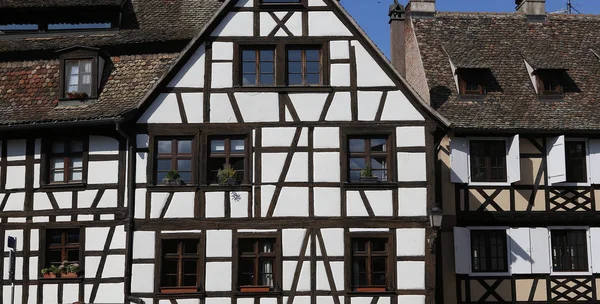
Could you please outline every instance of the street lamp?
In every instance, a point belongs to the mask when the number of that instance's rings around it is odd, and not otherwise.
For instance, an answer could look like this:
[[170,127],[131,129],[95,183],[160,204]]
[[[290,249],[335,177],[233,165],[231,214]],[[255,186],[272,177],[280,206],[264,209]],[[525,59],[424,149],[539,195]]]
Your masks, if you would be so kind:
[[430,222],[430,226],[432,229],[431,235],[429,239],[430,253],[435,254],[436,252],[436,245],[437,241],[438,233],[442,225],[443,213],[441,209],[437,207],[433,207],[430,212],[429,218]]

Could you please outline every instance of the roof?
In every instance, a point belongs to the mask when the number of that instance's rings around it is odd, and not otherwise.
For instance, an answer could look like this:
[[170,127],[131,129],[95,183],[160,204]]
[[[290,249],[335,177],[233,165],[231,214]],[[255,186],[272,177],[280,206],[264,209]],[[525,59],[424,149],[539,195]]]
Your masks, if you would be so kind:
[[[527,16],[516,13],[454,13],[438,12],[434,18],[412,20],[423,62],[432,105],[438,112],[451,121],[456,129],[507,131],[587,131],[591,132],[600,130],[600,60],[591,50],[599,50],[600,16],[550,14],[546,23],[527,22]],[[464,46],[466,55],[473,49],[479,50],[476,62],[484,61],[494,78],[492,82],[487,84],[487,94],[483,101],[468,101],[459,99],[449,60],[460,57],[444,51],[450,43],[453,47]],[[564,101],[539,101],[527,71],[525,60],[535,69],[566,69],[567,81]],[[465,62],[462,58],[455,61]]]
[[[135,108],[140,101],[177,58],[185,45],[199,31],[218,9],[221,3],[217,0],[132,0],[125,5],[129,15],[128,20],[136,20],[137,26],[120,30],[77,33],[26,35],[0,37],[0,125],[18,125],[38,123],[51,123],[119,118]],[[59,50],[73,47],[92,47],[104,50],[111,47],[114,52],[108,52],[109,56],[105,68],[98,100],[75,106],[58,105],[59,91]],[[157,43],[168,45],[167,51],[163,48],[151,48],[149,43]],[[3,57],[2,52],[10,52],[11,56]]]
[[0,8],[38,8],[61,7],[70,7],[113,6],[120,6],[125,0],[0,0]]

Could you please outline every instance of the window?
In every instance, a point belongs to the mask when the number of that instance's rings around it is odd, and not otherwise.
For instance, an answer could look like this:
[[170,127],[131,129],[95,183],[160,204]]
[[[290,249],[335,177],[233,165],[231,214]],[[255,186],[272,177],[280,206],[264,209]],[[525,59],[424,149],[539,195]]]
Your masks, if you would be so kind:
[[261,0],[262,3],[267,4],[277,4],[282,3],[286,4],[293,3],[301,3],[301,0]]
[[263,238],[259,239],[253,238],[243,238],[238,241],[239,248],[238,283],[239,287],[242,292],[267,292],[271,290],[275,287],[275,281],[277,270],[277,266],[276,238]]
[[287,79],[288,85],[318,85],[322,84],[322,73],[321,50],[320,48],[293,48],[287,50]]
[[266,86],[275,84],[275,50],[267,48],[248,48],[246,49],[242,49],[241,53],[242,65],[241,72],[242,70],[242,86]]
[[168,180],[174,177],[168,172],[176,170],[182,183],[192,183],[194,179],[193,171],[194,173],[193,164],[194,157],[193,140],[191,139],[158,139],[156,145],[156,183]]
[[75,228],[76,229],[50,229],[46,230],[46,246],[45,267],[56,266],[60,266],[64,261],[68,261],[70,263],[79,263],[80,257],[80,230]]
[[389,242],[389,238],[364,238],[352,238],[351,243],[351,259],[352,290],[357,291],[385,291],[390,280],[388,277],[388,255],[390,251],[388,247]]
[[469,145],[470,149],[471,181],[474,182],[507,182],[506,169],[506,142],[503,140],[472,140]]
[[389,136],[362,136],[360,137],[350,137],[348,141],[349,159],[349,181],[356,182],[363,180],[370,177],[376,177],[378,181],[386,181],[390,180],[389,175],[390,173],[388,169],[389,165]]
[[485,86],[485,75],[484,70],[480,69],[461,69],[458,73],[460,88],[460,94],[469,95],[483,95],[486,93]]
[[586,156],[587,158],[586,142],[584,141],[565,141],[566,157],[566,182],[587,182],[587,171]]
[[508,272],[507,261],[507,239],[505,230],[471,230],[471,258],[472,272]]
[[230,166],[235,170],[237,183],[238,182],[246,181],[245,175],[247,168],[246,138],[242,136],[221,136],[209,138],[210,146],[208,165],[208,179],[209,183],[218,183],[217,174],[218,170],[224,168],[224,166]]
[[72,183],[83,182],[84,178],[84,157],[85,145],[83,140],[77,139],[72,139],[70,140],[56,140],[51,142],[49,157],[49,179],[50,183]]
[[587,234],[586,230],[551,230],[552,257],[553,271],[558,272],[562,272],[589,271],[588,265],[587,246]]
[[161,249],[161,293],[184,292],[197,292],[199,287],[199,277],[200,241],[197,239],[163,239]]
[[537,70],[538,90],[539,95],[563,95],[562,76],[560,71],[548,70]]
[[65,60],[65,88],[66,98],[73,99],[82,99],[90,97],[92,94],[92,59],[85,59],[81,60]]

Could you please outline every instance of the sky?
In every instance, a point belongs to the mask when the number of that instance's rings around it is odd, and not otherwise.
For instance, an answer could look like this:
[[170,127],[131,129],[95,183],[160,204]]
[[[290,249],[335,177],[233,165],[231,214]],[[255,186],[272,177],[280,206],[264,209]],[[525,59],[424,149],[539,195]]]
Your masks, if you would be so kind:
[[[389,34],[388,15],[389,5],[393,3],[393,0],[341,0],[340,2],[381,50],[389,57]],[[515,0],[436,0],[436,8],[438,11],[489,12],[515,12]],[[600,14],[600,0],[572,0],[573,7],[580,12],[586,14]],[[546,6],[548,12],[557,12],[565,9],[567,0],[547,0]],[[399,0],[400,4],[406,5],[409,0]]]

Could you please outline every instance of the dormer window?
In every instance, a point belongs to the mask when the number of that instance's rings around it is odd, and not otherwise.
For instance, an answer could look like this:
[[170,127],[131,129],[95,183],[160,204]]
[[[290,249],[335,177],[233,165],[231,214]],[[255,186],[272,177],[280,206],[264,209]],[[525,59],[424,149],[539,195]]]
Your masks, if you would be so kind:
[[554,70],[537,70],[538,91],[539,95],[562,95],[563,91],[562,76],[560,71]]
[[459,83],[460,94],[465,95],[486,95],[485,80],[485,74],[483,69],[460,69],[457,71]]
[[60,70],[61,72],[60,79],[61,86],[60,91],[61,93],[60,100],[84,100],[97,98],[103,71],[105,60],[98,49],[78,47],[65,50],[61,50],[60,61]]
[[81,98],[84,99],[91,96],[92,76],[92,59],[83,59],[79,60],[65,60],[65,88],[66,98],[71,99]]

